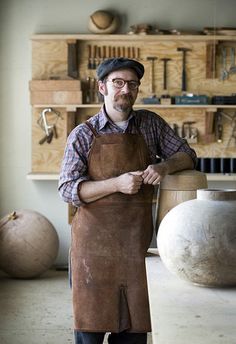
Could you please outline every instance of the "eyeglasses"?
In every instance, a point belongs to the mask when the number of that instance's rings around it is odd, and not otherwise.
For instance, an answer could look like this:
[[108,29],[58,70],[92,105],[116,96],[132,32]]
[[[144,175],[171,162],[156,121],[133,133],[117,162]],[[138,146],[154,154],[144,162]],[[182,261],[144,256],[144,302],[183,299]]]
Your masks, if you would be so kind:
[[129,89],[134,90],[135,90],[139,87],[140,83],[140,81],[132,80],[125,80],[121,78],[115,78],[111,80],[106,79],[107,82],[112,82],[114,87],[118,89],[122,89],[125,85],[127,82]]

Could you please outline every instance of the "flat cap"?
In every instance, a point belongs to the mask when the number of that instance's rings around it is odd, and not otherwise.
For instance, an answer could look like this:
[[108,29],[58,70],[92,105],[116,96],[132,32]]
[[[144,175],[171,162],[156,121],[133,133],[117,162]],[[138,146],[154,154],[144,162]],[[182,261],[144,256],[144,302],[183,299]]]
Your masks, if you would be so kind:
[[143,77],[144,71],[144,66],[136,60],[121,57],[119,58],[112,58],[106,59],[98,66],[97,71],[97,76],[98,80],[102,80],[109,74],[114,71],[121,69],[133,69],[136,73],[138,78],[140,79]]

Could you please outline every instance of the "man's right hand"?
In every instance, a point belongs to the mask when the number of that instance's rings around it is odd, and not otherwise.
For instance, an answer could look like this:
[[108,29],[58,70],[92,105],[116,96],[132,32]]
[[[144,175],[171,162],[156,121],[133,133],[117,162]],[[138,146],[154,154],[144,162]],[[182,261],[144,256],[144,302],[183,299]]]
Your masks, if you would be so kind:
[[143,178],[142,177],[143,171],[132,171],[134,172],[129,172],[121,175],[116,178],[117,193],[118,192],[120,192],[126,194],[136,194],[139,190],[140,189],[143,182]]
[[97,200],[101,198],[114,193],[119,192],[126,194],[136,194],[139,190],[143,182],[143,178],[142,177],[143,171],[135,171],[126,173],[125,173],[117,177],[110,178],[105,180],[93,181],[88,180],[81,183],[78,192],[81,201],[85,203],[89,203]]

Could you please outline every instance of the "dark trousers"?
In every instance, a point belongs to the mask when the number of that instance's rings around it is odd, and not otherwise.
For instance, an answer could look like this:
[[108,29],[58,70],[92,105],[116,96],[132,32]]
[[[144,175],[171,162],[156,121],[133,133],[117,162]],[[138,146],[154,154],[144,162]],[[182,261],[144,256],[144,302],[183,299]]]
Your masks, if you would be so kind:
[[[108,343],[111,344],[146,344],[147,342],[147,333],[136,333],[123,332],[119,333],[113,333],[109,334],[108,339]],[[75,344],[102,344],[104,339],[105,333],[89,332],[84,332],[74,331],[75,339]]]

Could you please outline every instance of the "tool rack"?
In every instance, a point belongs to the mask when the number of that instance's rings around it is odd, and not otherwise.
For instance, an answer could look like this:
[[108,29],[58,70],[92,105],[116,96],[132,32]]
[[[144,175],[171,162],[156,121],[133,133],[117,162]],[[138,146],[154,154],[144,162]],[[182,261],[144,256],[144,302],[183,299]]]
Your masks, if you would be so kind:
[[[115,56],[124,56],[137,59],[144,64],[146,72],[141,84],[138,98],[135,107],[136,109],[145,108],[158,113],[170,123],[180,125],[184,122],[195,122],[199,133],[197,143],[190,143],[196,151],[199,157],[234,157],[236,148],[234,142],[227,146],[227,142],[230,136],[232,128],[227,118],[223,118],[223,141],[218,143],[215,137],[214,124],[215,114],[222,109],[232,115],[236,109],[236,105],[203,105],[143,104],[143,99],[156,95],[161,96],[163,92],[163,59],[169,58],[166,74],[168,93],[171,96],[181,95],[181,83],[182,55],[178,48],[184,47],[189,49],[186,57],[187,91],[196,94],[204,94],[210,97],[218,94],[223,95],[232,94],[236,88],[236,74],[232,74],[222,81],[220,76],[222,67],[221,54],[222,47],[229,49],[236,46],[236,36],[190,35],[157,35],[115,34],[111,35],[77,34],[39,34],[32,36],[32,79],[30,83],[30,88],[32,111],[32,169],[27,178],[48,180],[57,179],[61,161],[68,134],[77,124],[82,122],[98,111],[101,105],[97,96],[95,68],[102,59]],[[46,109],[52,109],[61,114],[57,122],[57,137],[53,137],[50,142],[39,143],[44,133],[38,123],[41,113]],[[230,56],[227,56],[227,64],[230,65]],[[68,81],[72,81],[73,85],[69,87]],[[153,85],[150,79],[153,72]],[[47,118],[50,123],[50,113]],[[155,60],[149,58],[155,56]]]

